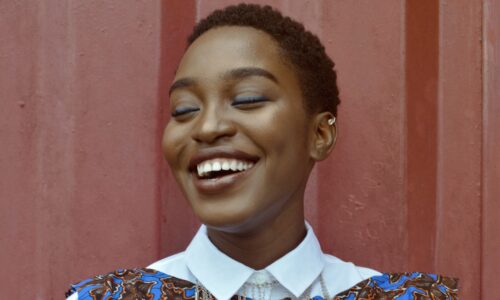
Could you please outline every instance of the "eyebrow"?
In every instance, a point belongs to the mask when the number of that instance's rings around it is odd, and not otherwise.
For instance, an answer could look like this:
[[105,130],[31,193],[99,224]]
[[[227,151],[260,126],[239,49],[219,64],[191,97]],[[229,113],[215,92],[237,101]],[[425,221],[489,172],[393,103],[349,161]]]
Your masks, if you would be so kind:
[[176,89],[189,87],[195,85],[196,81],[194,79],[190,78],[182,78],[180,79],[175,81],[170,87],[169,91],[169,95]]
[[[222,78],[226,80],[232,80],[243,79],[248,77],[257,76],[264,77],[278,84],[280,83],[273,74],[266,70],[261,68],[253,67],[244,67],[240,68],[233,69],[223,74]],[[196,84],[196,79],[188,77],[186,78],[182,78],[174,82],[171,86],[169,90],[169,96],[175,89],[191,87]]]
[[251,67],[242,67],[244,68],[239,68],[228,71],[225,75],[224,73],[223,78],[226,79],[243,79],[247,77],[255,76],[259,76],[267,78],[272,81],[278,84],[279,83],[277,79],[273,74],[266,70],[261,68]]

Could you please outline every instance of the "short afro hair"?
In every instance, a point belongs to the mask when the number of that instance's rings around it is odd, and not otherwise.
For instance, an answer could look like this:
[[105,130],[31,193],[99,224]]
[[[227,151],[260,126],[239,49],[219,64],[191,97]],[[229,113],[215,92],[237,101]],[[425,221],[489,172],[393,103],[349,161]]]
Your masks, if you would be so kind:
[[326,53],[325,49],[318,37],[306,30],[303,24],[284,16],[277,10],[269,6],[262,6],[254,4],[241,4],[229,6],[220,10],[216,10],[208,16],[197,23],[188,39],[188,46],[204,33],[214,28],[224,26],[240,26],[251,27],[269,34],[278,44],[286,59],[294,68],[300,83],[302,92],[305,99],[305,107],[307,112],[317,112],[328,111],[337,117],[337,106],[340,102],[334,67],[334,63]]

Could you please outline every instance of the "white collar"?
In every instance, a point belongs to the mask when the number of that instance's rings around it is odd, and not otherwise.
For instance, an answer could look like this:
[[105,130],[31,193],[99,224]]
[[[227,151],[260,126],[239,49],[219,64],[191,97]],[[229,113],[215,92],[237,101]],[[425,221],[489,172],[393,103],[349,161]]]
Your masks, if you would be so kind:
[[[255,270],[229,257],[214,246],[207,236],[207,230],[206,226],[202,225],[186,250],[186,260],[187,266],[191,272],[203,286],[209,290],[217,299],[230,299],[243,285],[255,271]],[[267,267],[265,269],[279,281],[281,285],[287,289],[294,295],[298,297],[316,280],[323,269],[325,264],[324,256],[319,243],[310,225],[306,221],[307,234],[303,241],[294,249]]]

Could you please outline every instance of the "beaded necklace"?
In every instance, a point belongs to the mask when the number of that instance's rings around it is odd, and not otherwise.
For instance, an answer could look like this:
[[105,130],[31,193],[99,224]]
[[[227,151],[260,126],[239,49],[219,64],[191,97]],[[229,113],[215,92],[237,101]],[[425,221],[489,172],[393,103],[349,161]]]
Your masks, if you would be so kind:
[[[271,297],[273,288],[279,284],[279,281],[274,280],[270,282],[261,283],[257,284],[251,283],[246,283],[242,286],[245,287],[243,291],[250,289],[251,293],[252,291],[251,299],[256,300],[272,300]],[[201,283],[197,281],[195,288],[195,300],[217,300]],[[328,290],[324,281],[322,272],[319,276],[319,280],[323,296],[323,299],[327,300],[331,299]],[[307,300],[311,299],[311,291],[314,281],[297,300]],[[238,295],[238,300],[247,300],[247,296],[244,292],[242,295]],[[270,292],[266,293],[267,289]]]

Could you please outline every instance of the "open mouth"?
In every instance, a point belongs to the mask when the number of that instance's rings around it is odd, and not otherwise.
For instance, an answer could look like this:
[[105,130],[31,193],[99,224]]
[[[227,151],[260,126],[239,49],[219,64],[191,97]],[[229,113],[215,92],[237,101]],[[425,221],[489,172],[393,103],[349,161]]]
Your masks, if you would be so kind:
[[235,174],[241,173],[246,171],[250,169],[254,166],[254,162],[236,159],[218,158],[203,161],[197,164],[195,172],[196,172],[196,176],[200,179],[216,179]]

